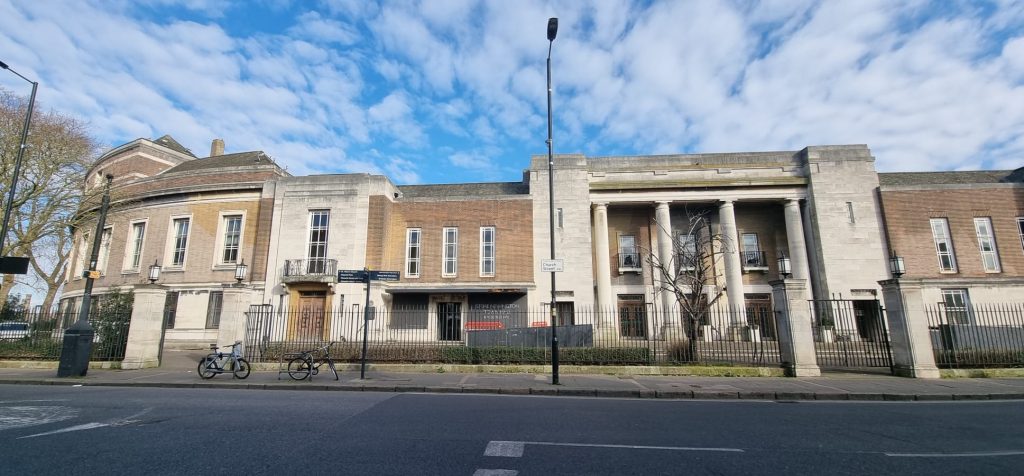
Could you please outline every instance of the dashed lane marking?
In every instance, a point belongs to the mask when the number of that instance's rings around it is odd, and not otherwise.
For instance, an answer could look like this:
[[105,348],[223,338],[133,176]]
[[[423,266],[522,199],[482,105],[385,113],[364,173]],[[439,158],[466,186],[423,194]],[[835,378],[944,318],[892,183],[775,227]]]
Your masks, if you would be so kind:
[[685,447],[663,446],[631,445],[576,443],[543,442],[508,441],[489,441],[484,456],[507,457],[522,457],[526,445],[547,446],[603,448],[648,450],[679,451],[731,452],[741,453],[745,451],[737,448],[707,447]]
[[477,469],[473,474],[473,476],[517,476],[519,472],[515,470],[499,469]]
[[1011,450],[1011,451],[970,452],[956,453],[884,453],[885,456],[894,457],[938,458],[949,458],[972,457],[987,457],[1010,456],[1017,456],[1024,455],[1024,451]]

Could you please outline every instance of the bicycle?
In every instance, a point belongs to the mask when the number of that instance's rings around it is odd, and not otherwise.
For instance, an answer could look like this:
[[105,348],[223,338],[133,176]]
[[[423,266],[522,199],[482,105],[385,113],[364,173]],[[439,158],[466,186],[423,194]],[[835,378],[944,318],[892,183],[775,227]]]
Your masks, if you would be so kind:
[[212,379],[215,375],[227,372],[231,372],[234,378],[243,379],[247,378],[251,372],[251,367],[248,361],[242,357],[241,350],[242,341],[238,341],[231,345],[231,352],[219,352],[217,344],[210,344],[211,353],[200,359],[197,371],[198,375],[204,379]]
[[[320,368],[325,362],[335,376],[335,380],[340,380],[333,360],[330,356],[329,351],[334,342],[330,342],[318,348],[302,352],[299,356],[294,358],[289,362],[287,370],[290,377],[295,380],[303,380],[307,379],[311,380],[312,376],[318,374]],[[320,357],[314,358],[314,354],[321,354]]]

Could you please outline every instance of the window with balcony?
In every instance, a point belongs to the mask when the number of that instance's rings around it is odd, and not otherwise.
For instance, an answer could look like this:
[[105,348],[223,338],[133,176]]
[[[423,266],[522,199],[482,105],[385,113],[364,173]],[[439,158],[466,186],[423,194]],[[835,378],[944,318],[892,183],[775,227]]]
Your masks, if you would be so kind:
[[422,230],[419,228],[407,228],[406,255],[406,277],[411,278],[416,278],[420,276],[421,270],[421,244]]
[[940,267],[941,272],[955,273],[957,270],[956,259],[951,241],[948,220],[945,218],[932,218],[930,222],[934,243]]
[[745,233],[741,235],[741,257],[744,269],[767,270],[767,263],[764,252],[760,248],[758,237],[757,233]]
[[238,262],[239,258],[241,233],[242,233],[242,215],[227,215],[222,218],[223,234],[222,238],[223,240],[221,256],[221,264],[234,264]]
[[458,263],[458,228],[454,227],[445,227],[443,230],[443,260],[442,277],[453,277],[457,275]]
[[306,272],[310,274],[325,274],[327,267],[327,253],[329,221],[330,215],[328,210],[310,210],[309,233],[309,237],[306,267]]
[[495,257],[496,253],[495,244],[495,227],[490,226],[480,228],[480,275],[483,277],[493,277],[495,274]]
[[997,273],[1001,271],[999,258],[994,236],[991,219],[987,217],[974,218],[974,224],[983,266],[985,271],[991,273]]
[[640,272],[641,268],[640,258],[636,243],[636,237],[633,235],[619,235],[618,240],[618,244],[619,254],[618,252],[619,269],[620,273],[627,272]]
[[172,220],[173,238],[171,256],[171,261],[170,265],[174,267],[184,267],[186,258],[190,222],[190,218],[177,218]]

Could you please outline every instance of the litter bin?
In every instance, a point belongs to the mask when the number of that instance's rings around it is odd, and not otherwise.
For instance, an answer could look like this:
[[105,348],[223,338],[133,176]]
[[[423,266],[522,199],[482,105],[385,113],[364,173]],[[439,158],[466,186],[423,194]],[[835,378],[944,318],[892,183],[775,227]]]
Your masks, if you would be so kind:
[[94,331],[88,324],[81,326],[77,323],[65,331],[58,369],[58,377],[85,376],[88,370]]

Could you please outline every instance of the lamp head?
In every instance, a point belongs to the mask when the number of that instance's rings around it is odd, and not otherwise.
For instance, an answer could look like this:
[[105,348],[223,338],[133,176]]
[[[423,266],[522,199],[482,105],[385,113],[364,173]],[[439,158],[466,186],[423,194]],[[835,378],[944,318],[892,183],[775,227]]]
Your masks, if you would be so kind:
[[554,17],[549,18],[547,29],[547,40],[552,41],[556,38],[558,27],[558,19]]
[[9,67],[5,62],[1,61],[0,62],[0,68],[5,69],[9,69]]

